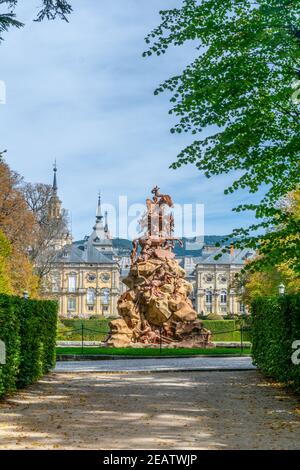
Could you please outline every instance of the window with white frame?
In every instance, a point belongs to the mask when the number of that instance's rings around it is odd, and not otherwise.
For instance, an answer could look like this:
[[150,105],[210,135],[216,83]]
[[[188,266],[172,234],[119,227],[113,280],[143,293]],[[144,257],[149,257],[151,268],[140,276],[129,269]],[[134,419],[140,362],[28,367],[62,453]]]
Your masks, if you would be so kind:
[[75,311],[76,309],[76,298],[71,297],[69,298],[68,299],[68,311]]
[[87,291],[87,304],[90,305],[94,305],[95,303],[95,290],[93,288],[89,288]]
[[68,277],[68,291],[71,292],[75,292],[76,290],[76,275],[74,274],[70,274]]
[[241,302],[239,304],[239,312],[241,313],[245,313],[245,304]]
[[102,305],[108,305],[110,301],[110,290],[108,289],[102,289],[101,294],[101,301]]
[[212,291],[208,290],[210,291],[206,291],[206,304],[212,304],[212,302],[213,296]]
[[225,304],[227,303],[227,293],[226,291],[222,291],[220,295],[220,303],[224,305]]

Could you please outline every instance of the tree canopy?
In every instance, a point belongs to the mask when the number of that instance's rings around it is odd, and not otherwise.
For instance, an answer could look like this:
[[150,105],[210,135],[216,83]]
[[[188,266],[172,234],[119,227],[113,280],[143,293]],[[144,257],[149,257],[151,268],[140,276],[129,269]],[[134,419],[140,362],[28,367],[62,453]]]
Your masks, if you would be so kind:
[[8,270],[8,260],[11,254],[11,247],[9,242],[1,230],[0,231],[0,294],[3,293],[7,293],[5,294],[11,293],[11,285]]
[[29,248],[34,238],[36,222],[34,215],[29,209],[21,191],[21,186],[22,180],[18,174],[12,171],[4,161],[0,158],[0,242],[1,246],[0,253],[0,277],[2,277],[2,292],[6,292],[21,295],[25,289],[33,295],[37,295],[38,281],[28,255]]
[[41,287],[44,279],[51,270],[53,261],[57,253],[56,245],[61,240],[65,239],[69,231],[68,224],[69,222],[66,210],[62,210],[59,218],[50,218],[49,211],[53,194],[52,186],[40,183],[24,183],[21,188],[23,196],[31,213],[33,214],[35,221],[34,233],[31,240],[29,253],[30,259],[34,265],[35,271],[39,278]]
[[60,217],[53,219],[50,215],[50,207],[52,192],[52,187],[48,185],[25,183],[19,175],[10,169],[8,165],[0,157],[0,292],[12,293],[21,295],[25,289],[33,296],[39,295],[42,291],[44,279],[50,271],[52,262],[55,255],[55,246],[66,234],[68,230],[68,221],[64,211]]
[[[298,187],[300,179],[300,122],[300,92],[300,2],[288,0],[183,0],[182,7],[160,12],[162,23],[145,38],[150,47],[144,56],[165,54],[171,45],[180,46],[191,40],[199,51],[198,57],[180,74],[168,79],[158,87],[155,93],[170,92],[172,106],[169,113],[176,116],[177,122],[170,132],[187,132],[194,136],[193,142],[181,151],[171,168],[176,169],[186,164],[194,164],[206,177],[233,172],[239,175],[226,190],[227,194],[244,188],[253,194],[260,190],[264,194],[258,204],[240,204],[234,211],[253,210],[258,221],[249,227],[234,230],[230,235],[236,239],[236,246],[250,246],[267,252],[273,249],[273,255],[283,256],[288,260],[299,259],[295,267],[300,273],[299,258],[299,221],[282,210],[278,202]],[[281,234],[294,241],[283,250],[277,246]],[[267,263],[273,262],[270,257],[264,257]]]

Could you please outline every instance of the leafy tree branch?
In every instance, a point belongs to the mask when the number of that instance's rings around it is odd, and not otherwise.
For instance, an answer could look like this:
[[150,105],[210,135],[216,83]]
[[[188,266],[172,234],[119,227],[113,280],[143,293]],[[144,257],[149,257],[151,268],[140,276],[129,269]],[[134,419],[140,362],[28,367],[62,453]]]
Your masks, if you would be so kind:
[[[64,0],[41,0],[40,9],[34,21],[38,21],[39,22],[45,19],[49,20],[53,20],[57,18],[68,22],[68,17],[73,11],[72,7],[68,1]],[[21,0],[0,0],[0,7],[3,6],[7,8],[7,11],[4,13],[0,13],[0,42],[3,40],[2,33],[8,31],[12,27],[20,28],[24,26],[24,24],[16,18],[16,9]]]
[[[181,46],[190,41],[200,53],[181,73],[166,80],[155,89],[155,94],[166,92],[170,94],[171,108],[169,112],[177,118],[177,122],[171,130],[172,133],[188,133],[195,138],[180,153],[170,168],[177,169],[186,164],[192,164],[207,177],[238,171],[238,176],[226,190],[224,194],[230,194],[241,189],[246,189],[251,193],[264,192],[261,201],[255,205],[240,204],[234,211],[252,210],[260,221],[247,228],[235,229],[228,239],[236,238],[239,246],[252,246],[265,253],[266,262],[271,263],[271,258],[267,256],[268,250],[273,253],[273,261],[278,260],[277,253],[293,262],[300,274],[299,257],[299,238],[295,237],[300,224],[281,210],[279,203],[290,193],[298,189],[300,178],[300,80],[300,3],[292,1],[264,0],[253,1],[243,0],[182,0],[182,8],[160,11],[161,23],[145,38],[149,48],[143,56],[166,54],[170,46]],[[289,246],[278,247],[280,236],[290,239]]]

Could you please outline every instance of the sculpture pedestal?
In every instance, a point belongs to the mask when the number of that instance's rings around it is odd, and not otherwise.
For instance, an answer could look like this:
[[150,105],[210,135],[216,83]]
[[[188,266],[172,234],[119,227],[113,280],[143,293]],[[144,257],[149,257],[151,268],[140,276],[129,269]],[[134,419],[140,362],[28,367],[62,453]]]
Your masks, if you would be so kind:
[[211,333],[203,327],[202,322],[197,319],[197,315],[188,296],[192,290],[192,285],[184,279],[185,272],[174,259],[161,259],[161,253],[160,258],[156,256],[146,260],[137,260],[132,266],[128,277],[123,281],[129,288],[120,298],[118,302],[118,310],[120,318],[110,323],[111,331],[106,345],[113,347],[153,346],[194,348],[206,347],[210,345]]

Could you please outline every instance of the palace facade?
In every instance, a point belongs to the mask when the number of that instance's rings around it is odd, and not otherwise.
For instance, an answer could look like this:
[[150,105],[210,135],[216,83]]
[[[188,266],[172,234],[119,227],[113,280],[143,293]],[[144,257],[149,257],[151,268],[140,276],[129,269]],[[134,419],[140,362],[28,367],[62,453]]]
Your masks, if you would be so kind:
[[[218,315],[224,316],[229,315],[241,315],[246,313],[245,306],[241,300],[241,292],[237,292],[234,287],[234,283],[236,276],[242,269],[247,261],[254,256],[254,252],[247,249],[232,249],[225,253],[222,252],[222,247],[210,253],[204,252],[201,258],[197,260],[196,268],[194,272],[195,280],[195,304],[197,312],[202,316],[206,316],[212,313]],[[215,257],[219,255],[220,256],[216,261]]]
[[120,279],[120,266],[118,261],[112,248],[112,241],[109,237],[109,233],[103,223],[103,218],[101,212],[101,203],[99,198],[96,221],[91,234],[80,241],[65,246],[58,252],[53,264],[53,268],[51,272],[52,284],[52,294],[56,294],[59,301],[60,309],[59,307],[60,316],[70,318],[75,316],[84,317],[96,316],[113,317],[117,316],[117,300],[119,295]]
[[[77,317],[89,317],[94,316],[113,317],[117,316],[117,301],[120,290],[120,262],[113,249],[113,245],[108,226],[107,213],[103,216],[101,209],[101,198],[99,194],[95,222],[90,234],[82,240],[73,242],[71,238],[63,235],[62,240],[55,240],[55,246],[56,252],[51,265],[51,270],[46,283],[47,295],[57,299],[59,303],[59,316],[68,318]],[[55,164],[52,191],[52,196],[50,201],[49,214],[50,218],[61,218],[61,202],[58,196],[57,171]]]

